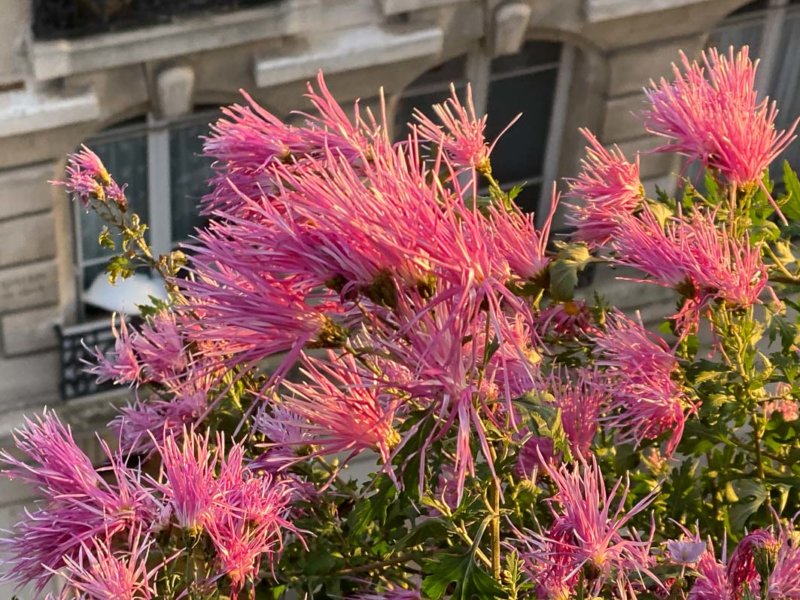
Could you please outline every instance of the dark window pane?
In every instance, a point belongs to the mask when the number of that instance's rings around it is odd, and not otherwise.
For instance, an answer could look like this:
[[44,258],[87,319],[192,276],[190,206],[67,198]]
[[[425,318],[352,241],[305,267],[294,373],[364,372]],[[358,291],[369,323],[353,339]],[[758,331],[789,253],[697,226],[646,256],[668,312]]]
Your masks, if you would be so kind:
[[[415,122],[414,115],[415,108],[419,110],[438,124],[438,118],[431,107],[435,104],[441,104],[451,96],[451,92],[449,86],[440,90],[418,95],[405,96],[401,98],[398,104],[395,119],[395,138],[400,139],[405,138],[408,133],[407,123]],[[465,94],[465,87],[456,87],[459,98],[463,99]]]
[[500,57],[493,60],[491,68],[493,74],[497,75],[549,65],[557,64],[560,60],[561,44],[554,42],[531,41],[525,44],[519,53]]
[[515,203],[525,212],[533,212],[538,210],[541,191],[541,184],[537,183],[530,183],[523,186],[523,189],[515,199]]
[[394,124],[395,139],[404,139],[408,132],[407,124],[413,121],[414,108],[418,109],[428,116],[433,117],[432,105],[444,102],[450,95],[450,87],[451,83],[455,84],[460,96],[463,96],[466,87],[465,80],[466,56],[462,55],[439,65],[429,70],[420,76],[405,89],[397,105]]
[[769,8],[770,0],[755,0],[734,11],[731,15],[732,16],[749,13],[762,10]]
[[495,147],[492,157],[493,173],[500,182],[522,181],[542,176],[557,75],[557,68],[517,76],[494,79],[490,84],[488,106],[487,138],[491,143],[517,114],[523,114],[514,125],[504,133]]
[[725,23],[719,28],[711,33],[708,43],[708,47],[715,47],[722,52],[727,52],[727,49],[732,46],[737,50],[744,46],[750,46],[750,56],[756,59],[759,55],[763,32],[764,22],[763,18],[741,20]]
[[422,91],[427,91],[427,88],[448,88],[451,82],[458,83],[463,81],[465,77],[466,61],[466,55],[461,55],[457,57],[440,64],[430,69],[421,75],[408,86],[404,93],[409,95]]
[[[782,33],[776,54],[770,87],[767,91],[771,99],[776,101],[779,111],[776,121],[776,126],[780,129],[788,129],[800,115],[800,10],[793,9],[787,11],[783,26]],[[800,143],[796,139],[781,157],[772,164],[772,177],[777,178],[782,178],[782,168],[783,160],[788,160],[795,170],[800,168]]]
[[207,192],[212,160],[202,155],[202,141],[200,137],[207,134],[209,129],[208,123],[213,117],[207,119],[197,120],[172,127],[170,131],[170,188],[172,215],[172,237],[174,241],[182,241],[194,234],[195,228],[203,226],[207,219],[199,214],[199,201]]
[[[86,143],[101,159],[112,176],[121,184],[128,184],[125,191],[129,202],[130,211],[138,213],[144,223],[149,221],[149,214],[147,201],[148,183],[147,140],[146,132],[140,129],[117,136],[104,135]],[[95,213],[80,210],[80,242],[83,261],[113,255],[112,251],[101,248],[97,242],[104,223]],[[88,286],[92,281],[84,281],[84,287]]]

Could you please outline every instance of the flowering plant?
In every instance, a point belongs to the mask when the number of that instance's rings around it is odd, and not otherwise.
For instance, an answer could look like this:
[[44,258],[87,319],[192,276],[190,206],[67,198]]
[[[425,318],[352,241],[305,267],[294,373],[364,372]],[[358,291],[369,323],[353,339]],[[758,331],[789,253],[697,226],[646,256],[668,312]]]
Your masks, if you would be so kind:
[[[23,458],[2,454],[9,476],[35,485],[43,499],[4,539],[9,579],[43,588],[58,574],[65,584],[58,598],[108,599],[319,598],[581,598],[800,599],[800,535],[793,520],[800,507],[799,266],[792,241],[800,232],[800,181],[787,164],[779,187],[769,178],[769,168],[795,135],[775,128],[776,107],[755,95],[755,67],[744,50],[676,66],[674,81],[651,84],[645,127],[665,140],[658,152],[677,152],[704,169],[704,176],[678,179],[679,195],[645,193],[637,164],[584,131],[588,144],[581,175],[568,181],[570,237],[555,240],[549,233],[560,199],[556,190],[540,228],[492,174],[491,146],[470,102],[453,96],[428,116],[418,113],[406,140],[391,143],[384,117],[357,108],[350,118],[330,95],[321,76],[308,95],[315,109],[303,126],[289,126],[253,102],[227,107],[204,144],[216,173],[202,207],[211,221],[182,251],[156,258],[146,242],[146,227],[128,210],[125,193],[88,148],[70,158],[65,187],[109,223],[100,242],[121,252],[109,265],[110,277],[125,277],[141,266],[161,273],[170,299],[144,308],[141,325],[118,322],[115,350],[90,366],[98,379],[132,387],[134,399],[111,424],[116,445],[101,444],[107,461],[96,468],[52,411],[30,422],[16,437]],[[670,288],[678,303],[658,334],[578,287],[579,273],[596,262],[626,268],[640,284]],[[369,477],[348,477],[350,463],[375,465]]]

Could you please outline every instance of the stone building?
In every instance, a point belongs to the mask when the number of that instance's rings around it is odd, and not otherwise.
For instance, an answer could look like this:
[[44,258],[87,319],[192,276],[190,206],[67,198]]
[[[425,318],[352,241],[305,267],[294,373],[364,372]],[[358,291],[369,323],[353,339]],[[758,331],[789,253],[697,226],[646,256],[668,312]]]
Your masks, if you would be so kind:
[[[452,80],[460,89],[470,80],[478,109],[490,111],[489,134],[497,134],[518,112],[524,115],[496,147],[497,174],[505,183],[525,182],[524,206],[534,210],[555,179],[575,172],[584,147],[576,131],[580,125],[596,130],[604,143],[617,143],[628,153],[655,145],[633,113],[642,108],[642,87],[649,79],[668,75],[680,49],[694,56],[708,43],[750,43],[762,58],[761,85],[782,101],[785,115],[800,114],[800,4],[792,0],[494,0],[3,0],[0,16],[0,431],[5,439],[24,413],[55,406],[82,430],[105,421],[110,393],[100,393],[79,374],[80,338],[99,344],[108,340],[108,316],[96,300],[102,289],[103,255],[95,244],[100,225],[68,202],[62,191],[46,182],[62,175],[65,155],[85,142],[98,152],[119,180],[128,182],[131,204],[151,225],[151,242],[157,250],[166,250],[187,237],[200,221],[195,209],[209,167],[197,141],[222,104],[238,101],[241,87],[274,113],[287,115],[298,106],[307,81],[321,68],[333,93],[345,103],[358,97],[372,105],[382,85],[398,136],[413,107],[443,99]],[[649,297],[628,298],[624,288],[601,274],[600,285],[615,299],[658,315],[669,311],[656,287]],[[642,155],[642,172],[647,184],[665,183],[678,166],[665,155]],[[3,521],[9,521],[25,491],[2,487]]]

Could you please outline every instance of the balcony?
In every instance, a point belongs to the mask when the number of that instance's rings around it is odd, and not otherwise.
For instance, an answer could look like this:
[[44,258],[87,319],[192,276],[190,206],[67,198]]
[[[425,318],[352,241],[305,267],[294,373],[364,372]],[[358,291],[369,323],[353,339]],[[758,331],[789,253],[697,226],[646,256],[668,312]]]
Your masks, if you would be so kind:
[[172,22],[181,17],[207,13],[221,13],[273,3],[277,0],[33,0],[33,30],[36,40],[49,40],[84,37],[105,33],[134,29]]

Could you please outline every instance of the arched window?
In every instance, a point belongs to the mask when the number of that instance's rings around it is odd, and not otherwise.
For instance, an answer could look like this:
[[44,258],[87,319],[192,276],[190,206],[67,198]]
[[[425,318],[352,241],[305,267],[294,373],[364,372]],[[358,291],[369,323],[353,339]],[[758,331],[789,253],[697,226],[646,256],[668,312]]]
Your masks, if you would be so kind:
[[557,163],[563,124],[563,114],[571,69],[571,49],[557,42],[529,41],[517,54],[490,59],[481,53],[452,59],[423,74],[403,91],[396,114],[395,129],[402,136],[415,106],[426,113],[432,103],[440,102],[448,96],[451,80],[459,90],[465,89],[467,79],[471,80],[478,113],[488,113],[487,138],[493,141],[517,114],[522,115],[515,125],[505,133],[495,148],[493,164],[494,173],[504,186],[524,185],[523,190],[517,200],[524,210],[535,210],[540,204],[540,199],[549,195],[550,184],[557,176]]
[[[712,32],[709,39],[709,46],[724,50],[731,46],[738,48],[749,44],[751,56],[760,59],[757,84],[760,91],[776,101],[780,110],[777,119],[778,128],[783,129],[789,126],[800,113],[800,0],[759,0],[750,3],[733,13]],[[800,164],[800,144],[794,142],[782,156],[796,167]],[[773,165],[773,177],[779,179],[782,170],[782,160]]]
[[[148,240],[156,253],[164,253],[191,236],[196,227],[203,225],[204,221],[198,210],[199,200],[206,192],[208,180],[211,174],[211,160],[202,156],[202,141],[199,137],[208,133],[209,123],[217,118],[218,110],[202,110],[186,117],[165,122],[150,118],[135,119],[108,129],[87,140],[86,145],[98,154],[117,181],[127,183],[126,193],[132,211],[137,213],[148,226]],[[84,293],[98,276],[102,275],[107,261],[112,252],[99,246],[98,238],[104,222],[94,213],[85,211],[77,202],[75,208],[75,240],[76,276],[79,295]],[[80,304],[81,318],[91,316],[93,309]]]

